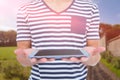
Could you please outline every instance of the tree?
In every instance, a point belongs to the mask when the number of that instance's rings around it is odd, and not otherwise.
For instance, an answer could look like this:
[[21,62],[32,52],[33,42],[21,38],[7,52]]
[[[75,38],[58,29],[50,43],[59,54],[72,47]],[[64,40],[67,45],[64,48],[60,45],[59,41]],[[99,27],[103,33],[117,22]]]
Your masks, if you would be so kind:
[[6,45],[9,46],[15,46],[16,44],[16,32],[12,30],[8,31],[6,33],[6,40],[5,38],[6,42]]
[[4,46],[4,39],[5,41],[4,31],[0,31],[0,46]]
[[16,44],[16,31],[12,30],[8,31],[0,31],[0,46],[15,46]]

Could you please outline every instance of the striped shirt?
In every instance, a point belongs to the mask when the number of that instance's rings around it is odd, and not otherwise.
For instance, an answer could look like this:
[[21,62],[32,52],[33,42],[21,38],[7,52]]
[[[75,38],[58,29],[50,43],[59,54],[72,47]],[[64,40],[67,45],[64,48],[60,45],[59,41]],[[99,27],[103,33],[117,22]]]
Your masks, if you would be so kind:
[[[48,6],[46,4],[44,1],[45,0],[34,0],[34,1],[22,7],[18,10],[17,19],[17,41],[31,40],[31,44],[33,49],[39,49],[43,50],[53,49],[80,49],[86,46],[86,41],[90,39],[99,39],[99,11],[96,5],[92,3],[84,1],[85,0],[73,0],[72,4],[66,9],[60,12],[57,12],[53,10]],[[76,63],[64,61],[54,61],[52,62],[40,63],[33,66],[32,67],[31,74],[29,80],[86,80],[87,73],[87,69],[86,66],[81,63]]]

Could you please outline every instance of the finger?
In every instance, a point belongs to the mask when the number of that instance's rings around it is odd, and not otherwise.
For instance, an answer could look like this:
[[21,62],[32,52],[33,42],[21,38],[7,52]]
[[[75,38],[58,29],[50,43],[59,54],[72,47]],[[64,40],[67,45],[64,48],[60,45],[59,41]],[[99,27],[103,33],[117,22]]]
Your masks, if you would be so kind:
[[69,58],[62,58],[61,60],[65,61],[69,61]]
[[27,56],[33,52],[35,50],[33,49],[24,49],[25,56],[26,54]]
[[41,58],[37,60],[37,63],[44,63],[48,61],[47,58]]
[[90,53],[92,52],[97,48],[93,47],[86,47],[82,49],[84,49],[84,50]]
[[48,58],[50,59],[46,59],[49,61],[55,61],[55,58]]
[[37,63],[37,59],[35,58],[33,58],[29,60],[31,61],[29,62],[33,63]]
[[94,49],[93,53],[95,54],[92,55],[103,52],[104,50],[105,52],[105,47],[99,47],[95,49]]
[[17,55],[19,51],[19,49],[17,49],[13,52]]
[[85,57],[81,57],[80,60],[80,62],[84,62],[88,61],[89,58]]
[[17,55],[19,54],[19,55],[23,53],[24,53],[23,49],[17,49],[13,52]]
[[98,47],[98,52],[100,53],[104,51],[105,51],[105,47]]
[[70,61],[75,62],[79,62],[79,58],[73,57],[72,58],[71,56]]

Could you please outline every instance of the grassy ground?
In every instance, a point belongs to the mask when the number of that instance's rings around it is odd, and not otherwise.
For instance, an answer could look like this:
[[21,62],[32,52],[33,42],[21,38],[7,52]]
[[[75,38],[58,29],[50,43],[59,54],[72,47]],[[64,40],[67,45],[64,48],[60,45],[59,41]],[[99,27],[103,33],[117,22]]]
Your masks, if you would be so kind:
[[0,60],[7,60],[5,59],[9,60],[7,59],[11,60],[14,60],[15,58],[14,49],[15,51],[16,47],[0,47]]
[[31,68],[26,68],[21,66],[16,59],[16,57],[14,53],[14,49],[15,51],[16,47],[0,47],[0,80],[27,80],[29,75],[30,69]]
[[[0,67],[4,65],[4,66],[8,63],[8,59],[10,61],[12,61],[16,60],[15,56],[14,51],[16,47],[0,47],[0,58],[1,66]],[[0,73],[0,80],[5,80],[3,76],[4,76],[4,73]],[[3,69],[2,67],[1,70]]]
[[106,63],[108,62],[104,59],[101,59],[101,62],[110,70],[114,73],[116,74],[116,76],[120,78],[120,68],[119,70],[113,67],[114,66],[109,63]]

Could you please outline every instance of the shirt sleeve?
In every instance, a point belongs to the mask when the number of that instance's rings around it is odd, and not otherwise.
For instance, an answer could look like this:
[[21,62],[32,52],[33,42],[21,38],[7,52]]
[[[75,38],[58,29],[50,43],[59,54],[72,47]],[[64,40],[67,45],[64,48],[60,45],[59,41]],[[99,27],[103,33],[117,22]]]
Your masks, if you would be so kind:
[[97,5],[93,5],[91,9],[91,19],[90,17],[91,21],[90,19],[90,25],[87,32],[87,39],[100,39],[99,32],[100,16],[99,11],[99,10]]
[[28,16],[27,11],[25,7],[20,7],[22,8],[18,9],[17,18],[17,24],[16,22],[17,26],[17,34],[16,41],[30,40],[31,40],[30,28],[29,27],[27,17],[28,19]]

